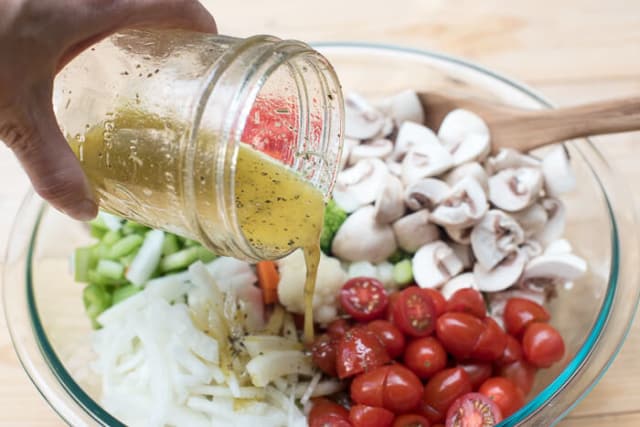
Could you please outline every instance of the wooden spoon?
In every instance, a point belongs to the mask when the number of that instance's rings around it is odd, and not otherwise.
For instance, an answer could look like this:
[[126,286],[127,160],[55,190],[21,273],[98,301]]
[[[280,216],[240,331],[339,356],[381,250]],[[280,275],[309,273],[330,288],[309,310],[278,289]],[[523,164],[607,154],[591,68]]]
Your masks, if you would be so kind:
[[513,148],[525,152],[541,146],[580,137],[630,131],[640,130],[640,97],[636,97],[592,103],[574,107],[540,110],[527,110],[470,98],[458,98],[436,93],[418,93],[425,111],[425,124],[432,129],[438,129],[445,116],[451,111],[457,108],[464,108],[477,114],[487,123],[491,135],[492,149],[495,151],[501,148]]

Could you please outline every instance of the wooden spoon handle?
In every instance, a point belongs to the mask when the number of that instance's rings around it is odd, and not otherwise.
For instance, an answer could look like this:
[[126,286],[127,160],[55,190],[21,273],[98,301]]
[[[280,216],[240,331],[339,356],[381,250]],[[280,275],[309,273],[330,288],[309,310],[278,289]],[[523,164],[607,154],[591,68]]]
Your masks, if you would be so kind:
[[[503,116],[501,123],[495,123],[495,128],[500,134],[498,139],[508,145],[526,151],[547,144],[581,137],[629,131],[640,130],[640,97],[628,98],[594,103],[573,107],[548,110],[522,112],[509,118]],[[517,147],[508,143],[510,139],[518,142]]]

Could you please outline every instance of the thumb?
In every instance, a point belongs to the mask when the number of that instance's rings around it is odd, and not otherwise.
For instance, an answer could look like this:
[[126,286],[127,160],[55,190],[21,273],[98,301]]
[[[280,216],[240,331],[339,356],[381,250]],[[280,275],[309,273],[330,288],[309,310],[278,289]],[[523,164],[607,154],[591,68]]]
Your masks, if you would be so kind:
[[36,192],[57,209],[78,220],[90,220],[97,214],[97,207],[90,186],[78,161],[59,128],[56,120],[51,101],[51,88],[48,87],[33,94],[18,111],[14,122],[4,126],[5,130],[0,136],[5,138],[7,145],[11,148],[29,177]]

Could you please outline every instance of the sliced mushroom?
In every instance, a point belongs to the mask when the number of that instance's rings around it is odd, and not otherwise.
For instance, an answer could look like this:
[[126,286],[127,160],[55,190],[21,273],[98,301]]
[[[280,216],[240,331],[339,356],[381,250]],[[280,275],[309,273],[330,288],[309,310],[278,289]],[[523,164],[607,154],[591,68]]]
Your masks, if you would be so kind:
[[388,168],[390,173],[394,175],[394,176],[401,177],[402,173],[402,164],[392,159],[387,159],[386,164]]
[[440,286],[462,271],[462,263],[456,256],[452,249],[444,241],[437,241],[428,244],[422,247],[417,251],[412,260],[412,267],[415,281],[421,288],[432,288]]
[[381,139],[390,138],[396,128],[395,125],[394,120],[390,117],[386,116],[388,117],[385,117],[383,125],[378,135],[377,136],[378,139]]
[[544,254],[570,254],[573,250],[571,244],[565,239],[559,239],[550,243],[545,249]]
[[471,233],[474,227],[464,228],[460,228],[444,227],[444,229],[449,238],[455,242],[459,244],[466,245],[471,245]]
[[474,278],[480,291],[487,292],[497,292],[506,289],[516,283],[522,274],[527,258],[526,254],[521,251],[515,251],[510,254],[496,266],[492,269],[485,269],[482,264],[476,262],[473,272]]
[[393,230],[390,225],[382,224],[377,223],[375,219],[375,210],[374,206],[364,206],[351,214],[342,225],[339,229],[334,238],[331,249],[333,254],[344,260],[351,261],[368,261],[374,263],[378,263],[384,261],[396,251],[397,246]]
[[536,240],[540,241],[543,245],[548,245],[552,242],[560,238],[563,234],[565,229],[566,211],[564,204],[559,199],[551,198],[544,198],[540,203],[547,213],[548,220],[544,228],[533,236]]
[[479,183],[473,177],[467,177],[456,184],[446,198],[442,200],[435,210],[431,213],[431,221],[437,224],[448,227],[457,228],[465,228],[473,225],[479,221],[488,210],[488,205],[485,193]]
[[511,212],[519,211],[531,205],[537,200],[543,185],[543,178],[540,169],[528,167],[523,167],[515,169],[506,169],[499,172],[489,178],[489,199],[498,208]]
[[541,164],[540,160],[528,155],[520,153],[519,151],[508,148],[506,149],[501,149],[496,156],[488,158],[486,162],[487,174],[492,175],[505,169],[524,167],[540,168]]
[[472,162],[458,166],[446,175],[445,180],[451,187],[464,178],[470,176],[476,179],[487,195],[489,191],[488,182],[488,176],[484,168],[478,162]]
[[424,122],[424,113],[422,105],[415,91],[409,90],[405,90],[389,98],[389,113],[397,125],[399,126],[406,121],[411,121],[420,124]]
[[524,242],[524,232],[520,226],[512,217],[501,211],[497,210],[490,210],[483,218],[473,229],[471,233],[471,243],[475,257],[480,265],[486,270],[491,270],[507,256],[517,250],[518,246]]
[[478,116],[470,111],[462,109],[456,109],[447,114],[444,119],[438,132],[438,137],[453,156],[454,165],[460,165],[467,162],[475,160],[481,160],[489,154],[490,150],[490,139],[489,130],[485,122]]
[[429,147],[436,146],[446,152],[434,132],[430,129],[418,123],[410,121],[405,121],[399,128],[394,147],[393,159],[400,162],[410,150],[417,146],[421,146],[423,145]]
[[543,248],[541,244],[537,241],[532,239],[528,239],[519,247],[527,256],[529,260],[530,260],[543,254]]
[[363,143],[353,147],[350,154],[349,163],[351,165],[355,164],[364,159],[373,158],[384,159],[392,153],[393,149],[393,143],[387,139],[377,139],[372,141]]
[[571,167],[568,155],[563,145],[554,146],[543,158],[542,163],[542,171],[545,181],[546,194],[550,196],[555,197],[572,190],[576,187],[576,178]]
[[423,145],[412,148],[403,159],[402,166],[402,178],[405,185],[409,185],[420,179],[438,175],[449,169],[452,165],[452,158],[448,152],[440,145]]
[[356,139],[364,140],[372,138],[380,132],[384,125],[385,121],[385,117],[361,95],[352,92],[345,96],[345,136]]
[[390,176],[386,164],[378,159],[373,158],[362,160],[355,165],[343,171],[339,174],[334,188],[333,197],[337,204],[343,209],[348,212],[352,212],[364,205],[374,202],[381,188]]
[[427,178],[416,181],[405,189],[405,202],[408,208],[412,210],[428,209],[432,210],[450,193],[451,189],[446,183],[438,179],[432,178]]
[[573,281],[579,278],[587,272],[587,263],[581,258],[572,254],[546,254],[535,258],[528,262],[524,270],[524,273],[522,278],[524,282],[537,283],[543,284],[549,281]]
[[546,211],[541,204],[537,203],[519,212],[512,213],[513,218],[521,225],[527,238],[532,236],[541,231],[545,226],[548,220],[548,216]]
[[396,240],[400,248],[409,253],[413,253],[424,245],[435,241],[439,239],[439,230],[437,226],[429,222],[429,214],[427,210],[421,210],[405,216],[394,222],[392,227],[396,237]]
[[456,255],[461,261],[464,269],[468,269],[472,267],[475,260],[471,246],[468,244],[462,244],[455,242],[450,242],[450,246]]
[[384,224],[391,223],[404,215],[405,207],[403,196],[403,185],[399,178],[389,175],[384,183],[374,204],[376,210],[375,217],[377,222]]
[[453,294],[459,290],[469,288],[478,290],[478,286],[476,285],[474,277],[472,273],[465,273],[457,276],[451,279],[447,282],[444,285],[440,290],[441,294],[447,300],[449,300]]
[[344,140],[342,152],[340,162],[340,172],[346,167],[350,157],[353,149],[360,144],[360,140],[345,137]]

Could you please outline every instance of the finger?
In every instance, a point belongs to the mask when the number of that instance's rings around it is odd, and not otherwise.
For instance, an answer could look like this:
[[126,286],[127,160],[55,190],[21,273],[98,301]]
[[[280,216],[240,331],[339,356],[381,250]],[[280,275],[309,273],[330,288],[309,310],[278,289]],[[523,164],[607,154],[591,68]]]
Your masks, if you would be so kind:
[[36,192],[57,209],[76,219],[89,220],[97,215],[97,207],[89,184],[76,158],[58,127],[50,100],[52,98],[38,94],[24,106],[10,129],[5,128],[3,136],[7,144],[13,151],[29,177]]

